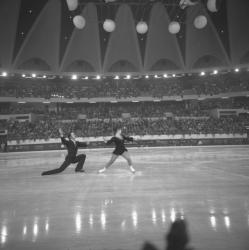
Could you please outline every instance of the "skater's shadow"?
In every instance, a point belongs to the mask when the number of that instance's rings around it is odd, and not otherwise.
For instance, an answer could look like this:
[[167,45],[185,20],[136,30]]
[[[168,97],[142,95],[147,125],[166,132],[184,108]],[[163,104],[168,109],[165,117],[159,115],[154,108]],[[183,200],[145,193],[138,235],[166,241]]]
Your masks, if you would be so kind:
[[[179,218],[178,218],[171,224],[169,232],[166,235],[166,245],[165,250],[193,250],[193,248],[190,248],[186,245],[188,245],[190,240],[189,237],[186,220]],[[149,242],[145,242],[141,249],[142,250],[158,250],[158,248],[153,244]]]

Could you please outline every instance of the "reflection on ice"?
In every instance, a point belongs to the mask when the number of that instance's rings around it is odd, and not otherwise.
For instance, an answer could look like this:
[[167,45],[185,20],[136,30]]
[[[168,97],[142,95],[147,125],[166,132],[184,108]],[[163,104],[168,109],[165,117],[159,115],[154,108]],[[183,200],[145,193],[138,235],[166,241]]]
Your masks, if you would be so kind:
[[121,224],[121,228],[123,232],[126,228],[126,220],[123,220]]
[[8,234],[7,230],[7,226],[6,225],[2,225],[1,232],[1,245],[4,245],[6,243]]
[[107,229],[106,228],[106,215],[104,210],[102,210],[101,213],[101,225],[103,230]]
[[157,220],[156,210],[153,208],[152,211],[152,220],[153,224],[156,224]]
[[46,235],[49,231],[49,218],[46,218],[45,225],[45,229]]
[[80,212],[77,212],[75,216],[75,221],[76,233],[79,234],[81,233],[82,225],[81,215]]
[[137,226],[138,220],[137,212],[138,211],[134,210],[132,212],[132,220],[134,228],[138,227]]
[[166,221],[166,216],[165,211],[163,208],[161,212],[162,223],[165,223]]
[[210,218],[210,222],[213,229],[216,230],[217,225],[216,224],[216,217],[213,215],[211,215]]
[[27,233],[27,225],[25,224],[24,223],[22,232],[24,239],[26,237]]
[[171,223],[172,222],[174,222],[176,218],[176,212],[174,208],[172,208],[170,214]]
[[230,222],[230,217],[229,216],[225,216],[224,218],[224,222],[227,229],[229,230],[230,228],[231,223]]
[[37,217],[35,217],[33,223],[33,231],[32,229],[33,236],[32,240],[33,242],[37,240],[37,237],[39,233],[39,218]]
[[91,212],[89,215],[89,224],[92,229],[93,226],[93,214]]

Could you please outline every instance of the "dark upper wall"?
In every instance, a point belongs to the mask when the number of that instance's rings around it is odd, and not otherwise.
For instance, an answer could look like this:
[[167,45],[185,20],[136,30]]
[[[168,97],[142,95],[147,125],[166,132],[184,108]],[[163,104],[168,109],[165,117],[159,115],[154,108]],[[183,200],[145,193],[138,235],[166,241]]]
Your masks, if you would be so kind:
[[[86,20],[86,27],[82,30],[73,30],[60,60],[62,20],[61,0],[48,0],[35,19],[17,52],[13,53],[15,45],[17,26],[19,21],[19,11],[21,4],[21,0],[0,0],[0,27],[3,33],[0,37],[0,67],[11,70],[19,69],[42,70],[57,73],[74,71],[104,73],[120,71],[125,72],[133,71],[142,72],[176,70],[184,71],[206,67],[223,66],[228,67],[242,63],[249,64],[249,20],[248,16],[249,10],[249,0],[227,0],[227,22],[229,35],[230,53],[226,50],[220,37],[217,28],[205,6],[202,4],[185,10],[187,15],[185,37],[183,41],[185,49],[184,56],[176,36],[169,33],[168,26],[173,17],[162,3],[155,3],[151,8],[148,20],[149,29],[146,38],[144,57],[141,53],[139,38],[136,32],[136,24],[138,20],[134,20],[134,12],[129,4],[123,4],[117,7],[115,16],[116,28],[114,32],[109,35],[104,55],[101,56],[101,45],[103,41],[100,30],[103,16],[99,18],[95,3],[89,3],[82,9],[82,13]],[[202,30],[196,29],[193,25],[194,18],[200,14],[206,15],[209,24]]]

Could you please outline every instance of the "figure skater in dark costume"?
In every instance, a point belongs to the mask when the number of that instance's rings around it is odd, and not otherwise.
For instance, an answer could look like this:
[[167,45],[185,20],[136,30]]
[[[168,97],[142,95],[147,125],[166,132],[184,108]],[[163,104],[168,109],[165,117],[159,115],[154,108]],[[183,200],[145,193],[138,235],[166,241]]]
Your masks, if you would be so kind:
[[121,128],[118,128],[114,130],[114,137],[112,137],[109,141],[103,140],[105,141],[107,145],[109,145],[113,143],[115,144],[115,150],[113,151],[111,159],[109,161],[104,168],[99,170],[98,172],[101,173],[105,172],[115,161],[119,156],[122,156],[127,162],[132,173],[135,173],[135,170],[132,165],[132,161],[127,149],[126,148],[124,144],[125,141],[133,141],[133,138],[131,137],[127,137],[123,135],[122,136],[122,132]]
[[68,151],[68,153],[65,159],[65,160],[59,168],[48,171],[43,172],[42,175],[48,175],[57,174],[65,170],[70,164],[74,163],[78,163],[75,169],[76,174],[77,173],[81,173],[86,171],[83,170],[83,166],[86,158],[86,155],[84,154],[77,155],[78,146],[79,147],[87,147],[88,143],[80,142],[76,141],[76,138],[74,133],[72,131],[68,136],[69,141],[64,137],[62,129],[59,129],[59,131],[61,139],[62,144],[66,146]]

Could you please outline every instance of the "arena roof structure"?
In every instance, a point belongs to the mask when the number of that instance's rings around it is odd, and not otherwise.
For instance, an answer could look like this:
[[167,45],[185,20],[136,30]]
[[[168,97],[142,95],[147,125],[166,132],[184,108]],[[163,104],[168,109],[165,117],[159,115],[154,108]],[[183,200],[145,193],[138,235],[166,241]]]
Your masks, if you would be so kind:
[[[68,74],[73,72],[85,75],[113,75],[127,73],[147,74],[153,72],[188,72],[215,67],[228,68],[249,64],[249,0],[221,0],[219,12],[212,13],[208,10],[206,4],[207,0],[199,0],[197,4],[183,9],[179,7],[180,0],[132,0],[120,0],[108,2],[103,0],[87,1],[79,1],[79,7],[73,11],[69,11],[66,0],[0,0],[0,69],[12,72],[42,72],[59,75]],[[73,24],[73,18],[76,14],[84,17],[86,23],[82,29],[77,29]],[[107,33],[103,28],[103,24],[106,19],[112,19],[115,23],[115,30]],[[197,28],[194,24],[197,16],[206,16],[207,23],[205,27]],[[148,26],[148,31],[143,34],[137,32],[136,25],[142,19]],[[180,30],[175,35],[168,31],[172,20],[180,23]]]

